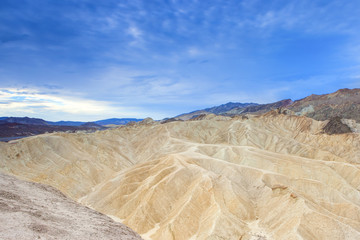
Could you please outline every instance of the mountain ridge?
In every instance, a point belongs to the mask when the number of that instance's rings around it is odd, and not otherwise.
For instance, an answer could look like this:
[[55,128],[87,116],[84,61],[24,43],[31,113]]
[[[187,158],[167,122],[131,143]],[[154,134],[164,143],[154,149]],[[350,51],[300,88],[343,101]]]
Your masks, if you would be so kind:
[[[38,118],[22,117],[0,117],[0,123],[6,123],[4,122],[13,123],[25,124],[34,125],[44,125],[63,126],[80,126],[89,123],[89,122],[76,121],[49,121],[42,119]],[[108,118],[110,119],[106,119],[94,121],[89,121],[91,122],[90,123],[94,123],[102,126],[111,124],[118,125],[123,125],[128,123],[132,121],[137,122],[141,121],[144,119],[130,118]]]
[[[284,108],[290,110],[291,113],[300,116],[307,116],[316,120],[328,120],[334,117],[339,117],[347,119],[353,119],[360,123],[360,88],[356,88],[352,89],[344,88],[331,93],[317,95],[317,94],[310,95],[298,100],[285,99],[276,102],[263,104],[251,103],[245,103],[245,105],[241,105],[241,103],[229,103],[200,110],[196,110],[189,113],[180,114],[172,119],[177,120],[188,120],[203,114],[208,114],[213,113],[226,116],[233,116],[251,114],[258,115],[279,108]],[[222,107],[227,104],[227,108]],[[217,112],[213,112],[215,108]]]

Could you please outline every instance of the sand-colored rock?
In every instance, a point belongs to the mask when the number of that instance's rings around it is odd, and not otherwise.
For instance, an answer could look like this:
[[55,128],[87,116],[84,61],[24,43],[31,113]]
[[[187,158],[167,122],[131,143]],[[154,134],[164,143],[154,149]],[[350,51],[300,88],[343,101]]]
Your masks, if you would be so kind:
[[162,124],[140,124],[87,134],[48,134],[0,144],[0,169],[31,180],[49,184],[82,203],[106,214],[114,216],[147,239],[337,239],[360,239],[360,136],[356,133],[333,135],[322,134],[322,129],[326,123],[302,117],[271,113],[258,117],[202,120],[196,121],[179,121]]
[[98,212],[81,205],[67,198],[59,191],[49,186],[37,183],[33,183],[20,180],[14,177],[0,173],[0,239],[5,240],[12,240],[16,239],[23,240],[44,239],[48,240],[53,239],[71,240],[75,239],[80,240],[96,239],[111,240],[141,240],[140,236],[127,227]]

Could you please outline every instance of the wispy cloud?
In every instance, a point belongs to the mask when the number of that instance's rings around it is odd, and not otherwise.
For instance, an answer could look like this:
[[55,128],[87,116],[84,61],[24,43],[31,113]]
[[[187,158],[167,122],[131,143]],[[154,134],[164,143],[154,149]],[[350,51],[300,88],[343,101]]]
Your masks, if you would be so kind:
[[[359,66],[360,18],[358,13],[360,2],[337,0],[328,1],[312,0],[290,1],[252,1],[222,0],[202,1],[195,0],[181,1],[149,1],[143,0],[121,1],[42,1],[20,0],[16,1],[0,1],[0,89],[11,89],[12,99],[7,92],[1,92],[1,115],[41,114],[45,116],[47,112],[57,118],[62,116],[90,118],[105,115],[117,115],[166,117],[202,106],[220,104],[227,101],[252,101],[261,102],[274,101],[290,97],[304,96],[308,93],[360,84],[357,80],[347,81],[348,76],[358,76],[360,68],[348,69],[352,66]],[[16,91],[25,85],[27,94]],[[330,86],[321,87],[325,83]]]
[[191,79],[183,79],[180,75],[175,75],[170,71],[165,70],[156,72],[151,70],[145,71],[133,70],[114,67],[116,68],[110,68],[90,81],[102,81],[108,83],[101,89],[99,89],[99,94],[102,95],[106,92],[113,99],[115,99],[123,104],[129,105],[133,105],[145,103],[150,103],[157,104],[162,103],[183,102],[184,98],[196,94],[197,90],[195,81]]
[[4,88],[0,88],[0,101],[1,105],[0,110],[0,115],[5,116],[22,116],[27,115],[31,116],[35,114],[41,115],[48,120],[56,120],[67,119],[71,116],[79,120],[94,120],[112,116],[134,116],[139,115],[139,113],[129,108],[111,106],[110,102],[96,101],[88,99],[76,98],[70,96],[56,95],[47,93],[34,89],[24,89]]
[[132,41],[128,44],[131,46],[141,46],[141,45],[144,41],[143,37],[143,33],[142,32],[136,25],[132,24],[127,30],[127,34],[131,36],[132,37]]

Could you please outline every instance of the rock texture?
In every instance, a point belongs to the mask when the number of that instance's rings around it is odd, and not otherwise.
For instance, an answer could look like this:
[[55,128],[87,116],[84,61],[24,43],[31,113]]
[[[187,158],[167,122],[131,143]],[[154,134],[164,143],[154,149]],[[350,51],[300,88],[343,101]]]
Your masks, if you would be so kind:
[[250,106],[243,108],[234,108],[230,110],[223,113],[225,115],[230,115],[230,116],[242,114],[262,114],[272,110],[280,108],[284,108],[289,106],[294,102],[290,99],[287,99],[276,102],[267,104],[262,104],[251,106]]
[[103,213],[113,216],[136,231],[145,239],[232,239],[236,240],[271,239],[360,239],[360,136],[356,132],[334,135],[323,134],[323,128],[327,123],[304,117],[280,114],[274,111],[266,115],[219,119],[213,116],[196,121],[176,121],[163,124],[137,124],[99,132],[67,134],[63,133],[47,134],[0,144],[0,168],[4,171],[35,181],[50,184],[72,198]]
[[323,130],[324,132],[331,135],[332,134],[336,134],[351,133],[352,131],[350,127],[347,124],[343,123],[340,117],[332,117],[324,127]]
[[231,102],[217,106],[200,110],[197,110],[189,113],[185,113],[174,117],[174,119],[179,120],[187,120],[192,119],[204,114],[218,114],[216,115],[224,114],[233,109],[244,109],[251,106],[256,106],[260,104],[254,103],[236,103]]
[[359,87],[354,89],[341,89],[333,93],[328,94],[318,95],[313,94],[303,99],[295,101],[293,104],[288,107],[290,110],[294,111],[296,115],[302,115],[310,117],[317,120],[327,120],[331,118],[339,116],[339,117],[347,119],[353,119],[360,123],[360,91]]
[[359,87],[354,89],[341,89],[333,93],[320,95],[316,95],[314,94],[302,99],[293,102],[291,99],[287,99],[272,103],[265,104],[247,103],[243,104],[237,103],[230,103],[211,108],[200,110],[185,114],[179,115],[174,119],[187,120],[198,117],[200,115],[213,113],[218,115],[231,116],[250,114],[255,115],[259,115],[278,108],[286,108],[293,114],[300,116],[306,116],[314,119],[323,121],[335,117],[339,117],[343,119],[352,119],[360,123],[360,91]]
[[36,183],[25,182],[12,176],[5,175],[0,173],[0,239],[5,240],[22,239],[20,240],[47,239],[75,239],[79,240],[98,239],[104,239],[141,240],[140,236],[127,227],[120,223],[115,222],[110,218],[106,216],[70,200],[57,190],[49,186]]

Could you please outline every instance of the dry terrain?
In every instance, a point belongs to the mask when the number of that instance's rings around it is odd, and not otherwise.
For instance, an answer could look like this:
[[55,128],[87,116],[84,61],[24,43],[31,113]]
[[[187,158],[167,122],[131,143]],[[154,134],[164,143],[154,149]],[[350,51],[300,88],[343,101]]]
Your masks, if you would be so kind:
[[15,239],[24,240],[42,239],[83,240],[93,239],[140,240],[140,236],[127,227],[120,223],[115,222],[110,218],[100,213],[79,204],[68,199],[60,192],[51,187],[42,184],[23,181],[11,176],[0,173],[0,239],[5,240],[11,240]]
[[60,133],[46,134],[0,144],[0,170],[34,181],[48,184],[58,189],[71,198],[120,221],[139,233],[145,239],[232,239],[236,240],[303,239],[360,239],[360,135],[356,133],[336,134],[332,135],[324,134],[322,129],[327,123],[304,117],[283,115],[272,112],[261,116],[245,118],[234,118],[210,116],[194,121],[179,121],[163,124],[147,122],[91,133]]
[[360,123],[360,88],[348,89],[344,88],[332,93],[320,95],[313,94],[302,99],[294,101],[287,99],[272,103],[264,104],[256,104],[252,103],[248,104],[234,103],[229,103],[214,107],[183,114],[182,114],[172,119],[175,120],[188,120],[203,114],[210,114],[212,113],[220,115],[228,116],[247,115],[245,114],[259,115],[278,108],[287,109],[288,113],[299,116],[306,116],[320,121],[328,120],[335,117],[339,117],[345,119],[351,119]]

